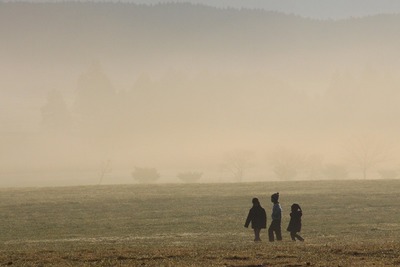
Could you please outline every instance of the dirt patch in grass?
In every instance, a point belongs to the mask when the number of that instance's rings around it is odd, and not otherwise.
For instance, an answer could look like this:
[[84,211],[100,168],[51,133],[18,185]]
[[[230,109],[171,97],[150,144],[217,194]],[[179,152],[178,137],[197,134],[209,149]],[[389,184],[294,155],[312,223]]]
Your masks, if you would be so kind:
[[229,245],[217,247],[164,247],[142,248],[126,246],[112,247],[90,244],[82,245],[78,248],[70,250],[42,250],[34,248],[16,251],[4,250],[0,251],[0,265],[27,266],[230,266],[234,267],[255,266],[361,266],[394,266],[400,262],[400,252],[393,247],[400,245],[392,243],[362,244],[337,244],[333,245],[319,244],[305,244],[300,247],[288,242],[284,242],[278,246],[272,246],[268,243],[254,246],[250,243],[230,249]]

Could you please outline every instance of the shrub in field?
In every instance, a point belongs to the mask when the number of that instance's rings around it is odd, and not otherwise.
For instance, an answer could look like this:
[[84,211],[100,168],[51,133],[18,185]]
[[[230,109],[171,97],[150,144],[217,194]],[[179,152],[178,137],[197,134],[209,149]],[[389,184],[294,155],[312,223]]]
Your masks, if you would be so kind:
[[378,172],[381,178],[384,179],[396,179],[398,176],[398,171],[394,169],[383,169]]
[[203,173],[199,172],[182,172],[177,175],[177,176],[181,181],[189,183],[194,183],[199,181]]
[[135,167],[134,173],[133,171],[132,173],[132,177],[136,180],[141,183],[151,183],[156,182],[159,178],[160,176],[158,172],[155,168],[143,168]]

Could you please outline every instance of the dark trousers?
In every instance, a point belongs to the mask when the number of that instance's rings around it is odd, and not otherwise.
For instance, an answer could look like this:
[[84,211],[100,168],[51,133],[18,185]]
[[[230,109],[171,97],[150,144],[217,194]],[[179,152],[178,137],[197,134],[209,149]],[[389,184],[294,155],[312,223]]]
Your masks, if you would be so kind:
[[276,238],[279,242],[280,241],[282,240],[281,227],[281,220],[272,220],[271,224],[268,230],[269,240],[269,241],[273,242],[274,240],[274,232],[276,236]]
[[254,241],[261,241],[260,236],[260,234],[261,228],[256,228],[252,229],[254,230],[255,237]]
[[290,232],[291,238],[293,241],[296,241],[296,237],[299,241],[304,241],[304,240],[301,236],[296,233],[298,232]]

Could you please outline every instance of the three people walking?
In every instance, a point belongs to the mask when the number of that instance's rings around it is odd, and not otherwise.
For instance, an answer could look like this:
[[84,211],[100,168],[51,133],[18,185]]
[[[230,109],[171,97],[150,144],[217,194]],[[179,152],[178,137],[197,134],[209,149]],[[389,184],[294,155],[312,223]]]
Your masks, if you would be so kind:
[[[261,241],[260,237],[260,233],[261,229],[265,229],[266,227],[267,218],[265,210],[261,206],[260,202],[257,197],[252,199],[253,206],[250,210],[247,217],[245,224],[246,229],[251,222],[251,226],[254,231],[255,239],[256,242]],[[270,242],[278,241],[282,241],[281,223],[282,219],[282,209],[279,202],[279,192],[278,192],[271,195],[271,202],[273,203],[272,214],[271,216],[272,220],[270,225],[268,229],[268,236]],[[287,230],[290,232],[291,239],[295,242],[296,240],[303,241],[305,240],[298,234],[301,230],[301,225],[302,210],[299,204],[294,203],[291,207],[290,220]]]

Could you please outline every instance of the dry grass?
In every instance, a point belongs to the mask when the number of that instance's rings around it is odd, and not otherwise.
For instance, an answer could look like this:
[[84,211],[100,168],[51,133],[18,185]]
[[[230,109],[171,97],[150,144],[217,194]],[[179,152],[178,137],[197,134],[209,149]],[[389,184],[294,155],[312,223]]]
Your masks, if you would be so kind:
[[[283,182],[277,183],[160,185],[148,187],[144,185],[9,189],[0,190],[0,266],[239,266],[391,266],[400,265],[399,239],[400,233],[400,195],[400,181]],[[263,242],[254,244],[251,230],[243,227],[244,221],[251,204],[251,197],[258,196],[268,212],[271,207],[268,195],[279,190],[284,211],[283,229],[287,226],[290,206],[294,201],[300,203],[304,209],[303,228],[304,243],[290,242],[288,234],[284,231],[284,242],[267,243],[266,230],[262,231]]]

